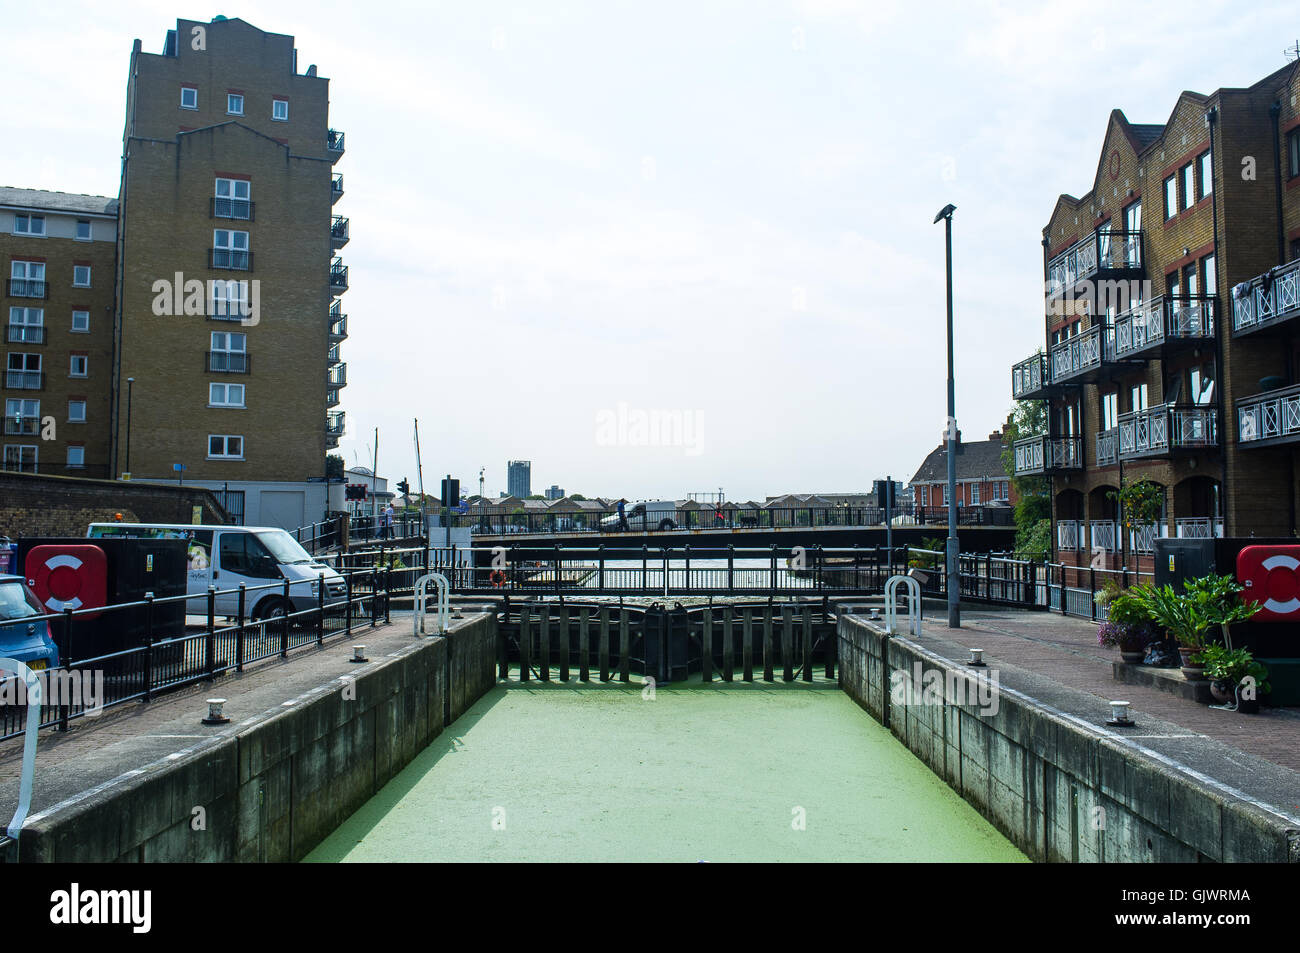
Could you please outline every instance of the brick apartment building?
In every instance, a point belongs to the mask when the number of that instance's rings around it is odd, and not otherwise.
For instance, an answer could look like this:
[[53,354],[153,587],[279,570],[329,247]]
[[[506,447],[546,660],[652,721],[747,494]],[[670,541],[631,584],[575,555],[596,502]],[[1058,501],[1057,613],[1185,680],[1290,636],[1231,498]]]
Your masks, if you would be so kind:
[[[119,199],[0,190],[0,253],[8,249],[12,279],[6,291],[10,314],[7,363],[5,401],[39,397],[52,408],[84,399],[87,437],[60,426],[58,446],[11,450],[7,427],[5,459],[46,472],[64,473],[75,456],[72,439],[83,441],[85,474],[156,481],[177,479],[222,491],[232,512],[247,522],[297,527],[320,517],[327,507],[325,456],[343,433],[343,412],[337,409],[347,373],[338,351],[347,331],[340,297],[348,288],[348,272],[337,253],[348,241],[348,220],[332,213],[343,187],[334,167],[344,151],[343,136],[328,127],[328,81],[311,66],[300,72],[293,37],[263,32],[239,19],[218,18],[209,23],[179,19],[159,54],[145,53],[136,39],[130,60]],[[12,295],[45,262],[47,342],[29,347],[26,309],[30,301]],[[23,208],[43,211],[51,234],[41,240],[20,230]],[[81,222],[96,207],[101,214],[89,244],[80,246]],[[36,369],[49,393],[11,390],[9,378],[31,384]],[[82,260],[90,265],[90,285],[74,284],[71,269]],[[79,313],[90,310],[89,331],[78,331]],[[32,405],[16,406],[24,420]]]
[[[1118,109],[1110,115],[1093,184],[1081,198],[1061,195],[1042,234],[1046,294],[1044,350],[1012,367],[1013,397],[1049,401],[1048,433],[1015,443],[1016,473],[1050,476],[1056,557],[1067,563],[1086,563],[1100,547],[1110,566],[1149,564],[1155,536],[1290,535],[1297,529],[1296,447],[1300,445],[1300,390],[1297,385],[1297,326],[1300,311],[1300,64],[1292,63],[1247,88],[1181,94],[1164,125],[1132,125]],[[1163,488],[1163,514],[1153,525],[1122,528],[1112,491],[1142,479]]]

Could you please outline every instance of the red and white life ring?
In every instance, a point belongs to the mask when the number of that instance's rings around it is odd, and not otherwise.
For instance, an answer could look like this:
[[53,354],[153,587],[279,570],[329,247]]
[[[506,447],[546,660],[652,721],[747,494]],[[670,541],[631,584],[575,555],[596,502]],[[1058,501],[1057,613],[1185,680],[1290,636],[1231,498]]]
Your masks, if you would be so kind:
[[1241,598],[1259,603],[1261,607],[1254,617],[1253,621],[1300,621],[1300,545],[1256,545],[1243,548],[1237,556],[1237,579],[1245,588]]
[[43,605],[53,613],[67,609],[78,610],[103,607],[107,600],[107,557],[99,546],[43,544],[34,547],[27,553],[24,570],[28,585]]

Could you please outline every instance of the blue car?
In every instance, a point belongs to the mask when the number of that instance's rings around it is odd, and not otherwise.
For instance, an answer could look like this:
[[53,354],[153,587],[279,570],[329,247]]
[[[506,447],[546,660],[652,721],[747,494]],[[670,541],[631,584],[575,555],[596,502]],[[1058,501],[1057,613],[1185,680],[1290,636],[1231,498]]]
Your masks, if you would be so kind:
[[12,658],[25,663],[34,671],[58,667],[58,652],[47,621],[31,621],[47,613],[35,596],[26,585],[23,576],[0,575],[0,657]]

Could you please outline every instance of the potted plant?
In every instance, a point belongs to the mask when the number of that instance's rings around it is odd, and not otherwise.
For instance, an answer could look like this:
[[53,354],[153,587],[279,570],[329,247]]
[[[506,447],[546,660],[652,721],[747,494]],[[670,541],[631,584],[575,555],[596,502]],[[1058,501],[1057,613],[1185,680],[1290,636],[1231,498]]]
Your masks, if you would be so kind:
[[1230,649],[1230,623],[1248,619],[1259,609],[1256,603],[1238,601],[1240,588],[1231,577],[1209,576],[1184,582],[1184,593],[1178,594],[1172,586],[1138,586],[1130,591],[1151,619],[1166,629],[1178,643],[1184,677],[1190,680],[1204,678],[1203,655],[1207,642],[1206,633],[1217,626],[1222,632]]
[[1121,592],[1112,585],[1097,595],[1109,597],[1097,602],[1107,608],[1107,619],[1099,624],[1098,641],[1104,647],[1118,647],[1123,661],[1132,664],[1141,663],[1145,657],[1148,646],[1160,637],[1140,600],[1130,593]]
[[1267,681],[1267,668],[1253,658],[1252,653],[1246,649],[1233,649],[1215,644],[1207,646],[1202,653],[1206,677],[1211,679],[1211,693],[1221,703],[1226,704],[1236,699],[1238,712],[1253,713],[1258,711],[1258,694],[1268,693],[1272,688]]

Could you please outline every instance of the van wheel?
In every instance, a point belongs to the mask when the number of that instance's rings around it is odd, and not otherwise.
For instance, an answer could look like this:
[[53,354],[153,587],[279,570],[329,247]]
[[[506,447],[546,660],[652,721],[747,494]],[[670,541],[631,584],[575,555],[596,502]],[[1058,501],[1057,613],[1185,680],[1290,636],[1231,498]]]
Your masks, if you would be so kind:
[[273,597],[266,599],[255,608],[252,617],[253,622],[262,622],[284,617],[287,613],[287,608],[283,598]]
[[668,531],[676,528],[675,523],[670,519],[664,518],[666,519],[661,520],[658,527],[659,531]]

